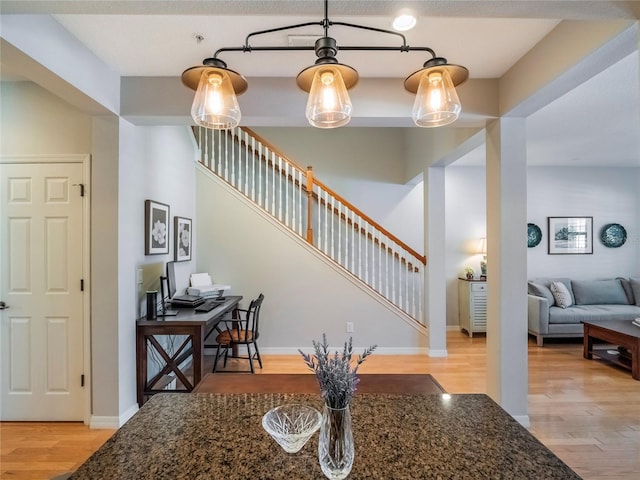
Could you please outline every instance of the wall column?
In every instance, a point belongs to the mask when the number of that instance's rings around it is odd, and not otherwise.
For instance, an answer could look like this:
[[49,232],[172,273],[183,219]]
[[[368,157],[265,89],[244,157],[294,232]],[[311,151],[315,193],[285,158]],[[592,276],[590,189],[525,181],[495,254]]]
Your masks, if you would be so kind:
[[521,423],[528,426],[528,364],[527,351],[528,345],[527,322],[527,258],[525,229],[527,222],[526,125],[524,118],[502,118],[488,123],[486,128],[487,236],[488,317],[487,322],[487,393]]
[[445,167],[428,167],[424,175],[425,231],[425,249],[427,260],[427,265],[425,271],[425,302],[424,311],[426,315],[428,328],[428,349],[430,357],[447,357],[446,342],[446,267],[445,204]]

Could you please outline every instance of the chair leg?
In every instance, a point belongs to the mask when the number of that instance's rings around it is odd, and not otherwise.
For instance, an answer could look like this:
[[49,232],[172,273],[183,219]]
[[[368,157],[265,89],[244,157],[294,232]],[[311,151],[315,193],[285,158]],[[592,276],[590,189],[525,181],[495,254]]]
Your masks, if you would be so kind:
[[255,373],[254,369],[252,356],[251,353],[250,345],[251,344],[247,343],[247,350],[249,363],[252,375],[253,374]]
[[262,364],[260,355],[257,343],[254,343],[254,346],[256,350],[256,354],[260,368],[262,369]]
[[226,369],[227,361],[228,357],[229,345],[226,345],[225,351],[224,364],[223,364]]
[[215,373],[217,368],[218,358],[219,358],[220,344],[216,345],[216,353],[213,366],[212,373]]

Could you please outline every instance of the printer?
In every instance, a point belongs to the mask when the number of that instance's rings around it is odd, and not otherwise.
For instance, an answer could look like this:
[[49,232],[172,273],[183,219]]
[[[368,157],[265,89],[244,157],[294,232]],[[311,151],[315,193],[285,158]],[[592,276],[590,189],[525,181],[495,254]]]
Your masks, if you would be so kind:
[[229,285],[217,284],[213,284],[211,277],[208,273],[195,273],[190,275],[190,285],[187,289],[187,294],[208,298],[222,297],[225,291],[231,288]]

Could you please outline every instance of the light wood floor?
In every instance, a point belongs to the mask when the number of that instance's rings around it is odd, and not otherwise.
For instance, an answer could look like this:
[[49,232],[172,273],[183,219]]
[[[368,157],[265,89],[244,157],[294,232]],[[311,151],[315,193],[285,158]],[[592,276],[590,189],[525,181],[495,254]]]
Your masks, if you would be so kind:
[[[640,382],[632,379],[629,372],[603,364],[599,361],[582,359],[582,343],[549,343],[539,349],[531,339],[529,345],[529,411],[532,433],[586,480],[639,479],[640,475]],[[82,424],[70,423],[35,423],[5,422],[0,425],[0,479],[40,480],[75,469],[114,432],[106,430],[92,430]],[[448,332],[448,358],[431,358],[423,356],[390,356],[375,354],[361,366],[362,373],[431,373],[449,393],[485,393],[486,374],[485,337],[477,335],[472,339],[458,332]],[[306,368],[299,356],[265,356],[263,360],[264,368],[260,373],[305,373]]]

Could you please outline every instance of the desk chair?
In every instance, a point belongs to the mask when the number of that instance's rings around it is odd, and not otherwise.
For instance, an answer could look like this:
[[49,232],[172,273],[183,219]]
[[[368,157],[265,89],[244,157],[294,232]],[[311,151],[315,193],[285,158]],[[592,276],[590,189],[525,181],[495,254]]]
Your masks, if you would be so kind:
[[[248,309],[235,308],[233,319],[223,320],[220,325],[223,323],[227,326],[216,336],[216,355],[214,361],[212,373],[216,373],[218,361],[221,355],[221,352],[224,348],[224,367],[226,367],[228,357],[235,358],[248,359],[251,373],[254,373],[253,359],[257,358],[260,368],[262,368],[262,364],[257,343],[259,335],[259,320],[261,305],[265,295],[261,293],[257,299],[252,300]],[[246,345],[247,349],[247,356],[245,357],[233,354],[234,348],[240,345]],[[255,349],[255,353],[251,354],[251,348],[252,344]],[[231,356],[229,353],[230,349],[232,352]]]

